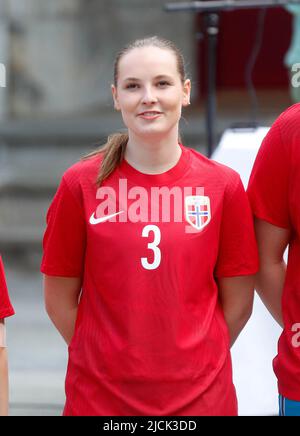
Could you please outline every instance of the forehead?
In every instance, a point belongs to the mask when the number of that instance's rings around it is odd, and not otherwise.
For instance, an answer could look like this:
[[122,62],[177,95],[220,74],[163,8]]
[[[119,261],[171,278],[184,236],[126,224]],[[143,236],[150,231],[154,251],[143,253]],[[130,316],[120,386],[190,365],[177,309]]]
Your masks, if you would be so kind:
[[134,48],[120,58],[118,69],[118,74],[119,80],[124,80],[128,77],[142,78],[149,75],[153,76],[164,75],[179,76],[177,65],[177,61],[175,53],[168,49],[163,49],[151,46],[149,47]]

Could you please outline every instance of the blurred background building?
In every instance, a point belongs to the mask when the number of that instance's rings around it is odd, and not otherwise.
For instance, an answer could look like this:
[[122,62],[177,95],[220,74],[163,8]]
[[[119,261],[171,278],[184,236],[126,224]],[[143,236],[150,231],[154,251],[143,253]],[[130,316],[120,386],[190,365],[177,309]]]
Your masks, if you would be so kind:
[[[39,266],[46,211],[64,170],[97,144],[104,143],[108,134],[124,128],[119,113],[114,112],[110,90],[115,55],[126,43],[137,38],[156,34],[174,41],[183,51],[193,86],[192,105],[185,111],[182,123],[182,134],[185,144],[206,153],[204,113],[205,105],[205,68],[206,42],[201,34],[202,16],[190,13],[167,14],[163,9],[165,1],[159,0],[0,0],[0,62],[6,67],[6,87],[0,88],[0,249],[6,266],[9,289],[17,314],[8,323],[9,350],[11,374],[11,414],[59,414],[64,401],[63,384],[66,361],[65,346],[52,327],[44,312],[41,280]],[[244,71],[257,34],[257,10],[222,13],[217,56],[217,74],[218,108],[217,133],[219,138],[223,130],[234,122],[248,122],[251,118],[250,99],[245,86]],[[262,44],[253,74],[260,109],[259,120],[261,125],[269,125],[281,111],[291,104],[288,74],[283,62],[291,37],[291,15],[282,8],[266,11]]]

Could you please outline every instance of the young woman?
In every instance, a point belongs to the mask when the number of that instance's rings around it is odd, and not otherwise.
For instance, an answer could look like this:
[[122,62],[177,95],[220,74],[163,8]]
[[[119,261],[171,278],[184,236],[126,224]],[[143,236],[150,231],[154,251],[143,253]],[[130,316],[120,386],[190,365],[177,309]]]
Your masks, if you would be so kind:
[[[278,380],[280,415],[300,415],[300,275],[299,271],[300,255],[300,204],[299,200],[300,184],[300,130],[299,126],[300,118],[300,104],[296,104],[284,112],[275,122],[266,136],[258,154],[254,165],[249,183],[248,192],[255,218],[255,225],[260,258],[260,269],[257,279],[256,288],[266,306],[277,322],[284,328],[278,344],[278,354],[274,360],[273,365]],[[282,255],[289,244],[289,251],[287,269]]]
[[253,275],[257,270],[257,253],[250,207],[239,176],[233,171],[178,143],[181,108],[189,104],[191,83],[185,76],[183,57],[171,42],[155,37],[136,41],[118,53],[112,90],[115,108],[120,110],[128,133],[112,135],[105,146],[66,171],[48,213],[41,270],[45,275],[45,298],[48,314],[69,346],[69,361],[66,380],[66,396],[65,415],[235,415],[237,411],[236,397],[232,379],[230,348],[250,316],[253,297]]
[[6,342],[5,319],[6,318],[14,314],[14,311],[9,298],[6,283],[3,264],[0,255],[0,416],[6,416],[8,413],[8,370],[7,359]]

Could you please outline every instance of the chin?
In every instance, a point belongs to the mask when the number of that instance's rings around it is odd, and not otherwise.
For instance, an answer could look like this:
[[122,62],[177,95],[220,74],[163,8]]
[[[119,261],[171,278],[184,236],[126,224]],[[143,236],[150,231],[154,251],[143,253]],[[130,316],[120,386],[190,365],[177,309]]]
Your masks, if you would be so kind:
[[156,140],[160,139],[164,139],[167,136],[168,132],[163,131],[159,131],[149,130],[147,131],[142,132],[137,135],[141,138],[143,138],[148,139],[148,140],[152,138]]
[[145,126],[142,128],[137,129],[136,132],[141,135],[142,134],[151,134],[168,135],[170,131],[171,131],[174,129],[174,125],[168,126],[164,126],[160,125],[156,124],[158,125],[153,125]]

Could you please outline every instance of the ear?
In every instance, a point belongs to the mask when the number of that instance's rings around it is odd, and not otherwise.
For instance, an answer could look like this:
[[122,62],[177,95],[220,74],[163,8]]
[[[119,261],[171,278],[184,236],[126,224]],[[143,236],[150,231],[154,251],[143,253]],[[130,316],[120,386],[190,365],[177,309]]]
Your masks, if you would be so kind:
[[183,88],[183,93],[182,106],[187,106],[190,104],[191,86],[191,81],[188,79],[184,81]]
[[116,110],[120,110],[119,101],[118,103],[117,88],[115,87],[116,86],[112,84],[111,87],[112,94],[114,103],[114,107]]

